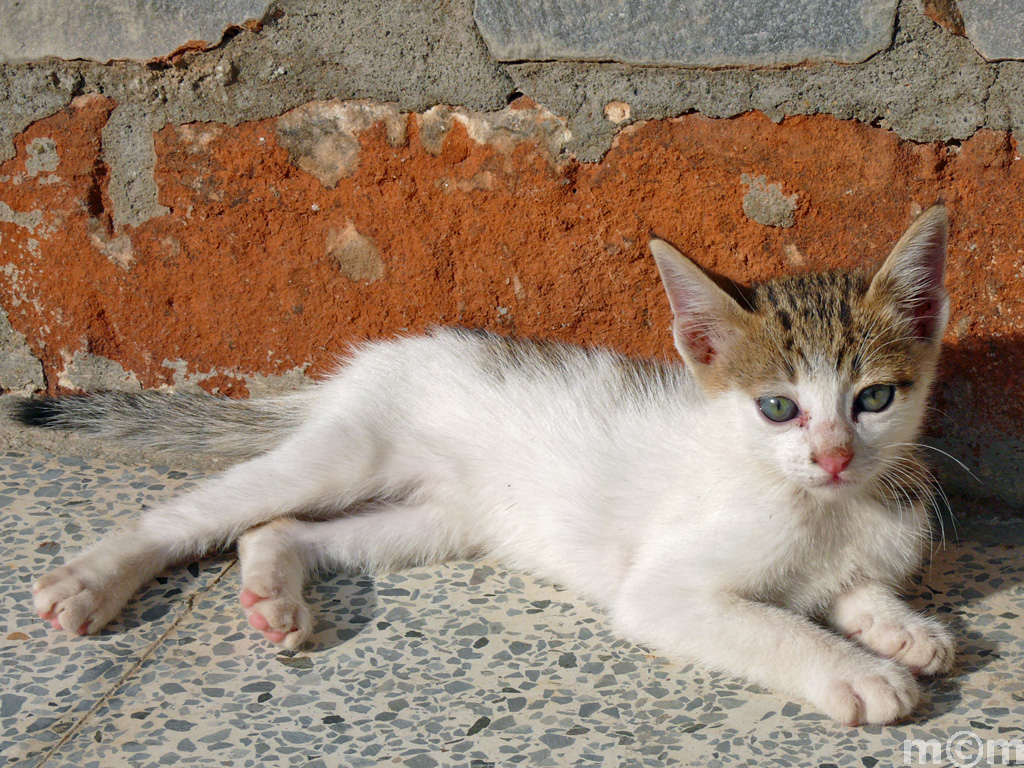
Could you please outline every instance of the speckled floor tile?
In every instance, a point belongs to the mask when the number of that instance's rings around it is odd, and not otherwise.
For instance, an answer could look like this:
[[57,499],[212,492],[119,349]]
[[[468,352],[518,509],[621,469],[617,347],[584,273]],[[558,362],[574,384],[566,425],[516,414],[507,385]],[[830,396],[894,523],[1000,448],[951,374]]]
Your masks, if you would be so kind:
[[146,587],[107,632],[93,638],[68,638],[38,618],[32,609],[31,581],[64,561],[66,552],[74,553],[146,505],[181,487],[187,480],[185,473],[156,468],[131,469],[69,457],[50,458],[0,454],[0,680],[0,758],[12,762],[38,760],[66,736],[149,651],[179,616],[189,598],[214,582],[229,564],[226,560],[204,562],[162,577]]
[[1,754],[34,766],[70,729],[45,766],[257,766],[283,764],[314,766],[621,766],[832,766],[949,765],[903,759],[905,739],[945,739],[964,730],[982,740],[1024,738],[1024,554],[1019,525],[983,544],[968,537],[937,552],[916,597],[917,604],[942,614],[957,627],[961,660],[954,676],[927,683],[928,700],[913,720],[898,727],[847,729],[833,723],[808,707],[692,665],[671,664],[613,636],[600,614],[569,593],[488,561],[451,563],[382,577],[332,576],[307,590],[319,620],[312,647],[296,653],[276,651],[249,627],[237,606],[238,575],[229,558],[213,559],[147,589],[110,633],[94,641],[66,640],[35,619],[27,599],[30,578],[131,511],[187,481],[180,473],[63,459],[20,458],[0,468],[5,556],[0,594],[10,634],[26,636],[4,644]]

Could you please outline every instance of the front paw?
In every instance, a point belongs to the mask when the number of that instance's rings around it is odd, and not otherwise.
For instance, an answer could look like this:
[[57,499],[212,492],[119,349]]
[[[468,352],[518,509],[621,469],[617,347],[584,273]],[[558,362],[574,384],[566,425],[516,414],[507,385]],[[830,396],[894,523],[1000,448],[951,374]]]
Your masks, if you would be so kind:
[[907,669],[883,659],[870,659],[847,670],[831,670],[827,673],[815,702],[825,713],[837,721],[851,727],[869,724],[885,724],[892,723],[910,714],[920,697],[920,691],[917,683]]
[[933,675],[948,672],[952,667],[955,655],[955,643],[951,632],[936,620],[912,614],[899,621],[889,621],[864,615],[844,628],[847,637],[882,655],[892,659],[918,674]]

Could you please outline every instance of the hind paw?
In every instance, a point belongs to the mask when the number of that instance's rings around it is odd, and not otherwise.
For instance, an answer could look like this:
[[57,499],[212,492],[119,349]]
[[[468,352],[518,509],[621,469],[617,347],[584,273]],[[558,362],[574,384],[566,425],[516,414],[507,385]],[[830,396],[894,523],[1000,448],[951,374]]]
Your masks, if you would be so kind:
[[290,534],[298,524],[288,519],[279,519],[267,525],[249,531],[239,539],[239,550],[243,582],[240,601],[252,626],[261,632],[269,641],[290,649],[298,648],[312,632],[312,615],[301,595],[306,568]]
[[300,647],[312,632],[312,616],[310,610],[301,597],[280,595],[272,597],[265,597],[247,588],[243,588],[240,595],[240,601],[247,614],[250,625],[261,632],[268,641],[288,649],[294,649]]
[[106,578],[89,567],[88,561],[77,561],[53,571],[37,580],[32,589],[34,606],[39,616],[50,623],[55,629],[65,631],[69,636],[94,634],[99,631],[118,614],[130,595],[117,584],[116,573],[112,579],[108,573]]

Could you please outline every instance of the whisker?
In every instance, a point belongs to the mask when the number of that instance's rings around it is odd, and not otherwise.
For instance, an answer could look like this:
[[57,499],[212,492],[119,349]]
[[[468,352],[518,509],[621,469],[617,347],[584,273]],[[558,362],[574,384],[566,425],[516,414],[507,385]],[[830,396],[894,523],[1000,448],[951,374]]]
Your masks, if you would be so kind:
[[914,447],[923,448],[934,451],[944,456],[954,462],[977,482],[982,485],[982,482],[968,467],[965,463],[946,451],[924,443],[916,442],[914,443],[892,443],[889,447]]

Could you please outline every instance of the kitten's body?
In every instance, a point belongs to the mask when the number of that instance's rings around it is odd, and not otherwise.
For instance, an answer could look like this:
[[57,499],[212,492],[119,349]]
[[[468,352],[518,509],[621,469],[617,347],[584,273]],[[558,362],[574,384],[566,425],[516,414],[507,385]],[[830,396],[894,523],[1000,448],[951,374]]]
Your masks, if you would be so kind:
[[[670,655],[688,657],[806,698],[843,722],[888,722],[909,712],[918,694],[910,669],[930,674],[946,670],[952,662],[952,641],[941,625],[910,612],[891,592],[917,569],[928,532],[923,473],[913,449],[947,311],[941,283],[946,214],[936,207],[911,229],[873,282],[841,273],[770,283],[753,294],[751,311],[742,309],[664,244],[652,244],[676,316],[675,335],[687,366],[641,363],[608,352],[513,341],[486,334],[452,330],[363,346],[337,375],[307,393],[248,407],[235,404],[117,396],[30,402],[20,413],[22,421],[173,444],[174,415],[184,413],[186,443],[204,439],[196,416],[219,428],[217,443],[255,457],[144,516],[130,536],[115,535],[39,582],[35,600],[41,615],[72,631],[98,632],[142,583],[170,564],[241,537],[242,601],[254,625],[273,641],[293,647],[307,638],[313,622],[300,594],[304,577],[315,566],[372,571],[484,553],[567,586],[605,607],[621,633]],[[799,418],[771,424],[752,404],[768,394],[801,403]],[[890,386],[893,409],[864,396],[871,384]],[[817,618],[860,641],[853,643],[811,621]],[[329,519],[302,523],[296,513],[312,513]]]

